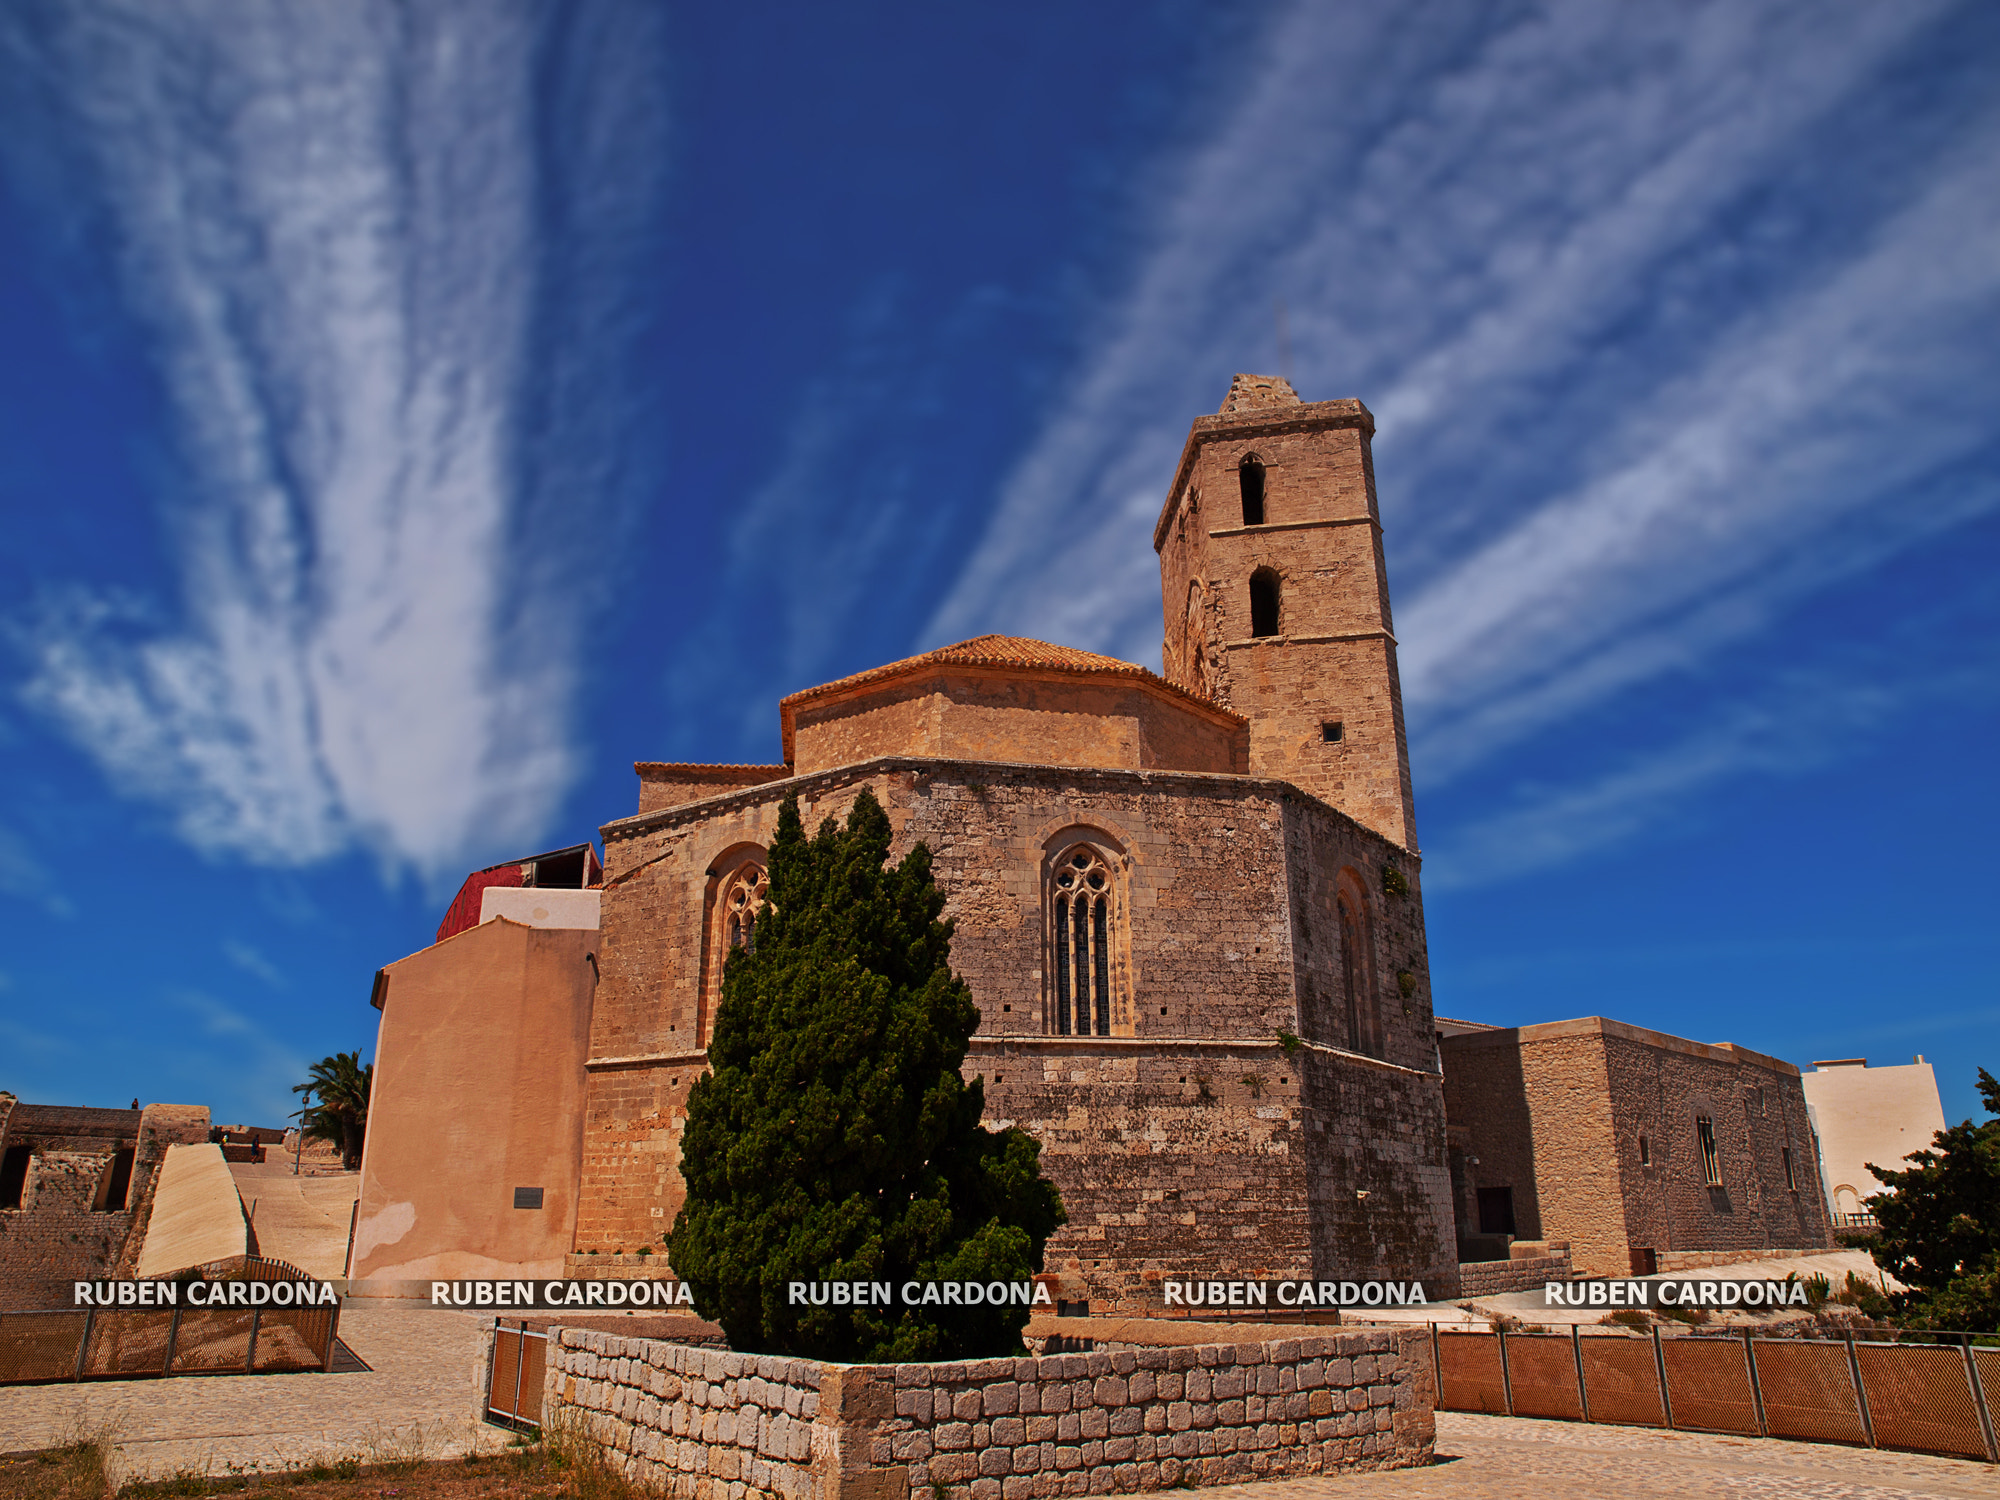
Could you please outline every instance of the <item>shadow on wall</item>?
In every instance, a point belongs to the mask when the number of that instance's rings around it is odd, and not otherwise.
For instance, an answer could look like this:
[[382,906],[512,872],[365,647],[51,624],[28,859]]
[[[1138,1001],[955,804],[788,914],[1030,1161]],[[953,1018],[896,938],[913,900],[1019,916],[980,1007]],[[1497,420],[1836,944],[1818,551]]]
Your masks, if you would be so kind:
[[1533,1127],[1519,1048],[1452,1049],[1447,1042],[1440,1050],[1445,1066],[1446,1113],[1452,1135],[1448,1155],[1460,1263],[1508,1260],[1513,1240],[1545,1240],[1549,1231],[1541,1221]]

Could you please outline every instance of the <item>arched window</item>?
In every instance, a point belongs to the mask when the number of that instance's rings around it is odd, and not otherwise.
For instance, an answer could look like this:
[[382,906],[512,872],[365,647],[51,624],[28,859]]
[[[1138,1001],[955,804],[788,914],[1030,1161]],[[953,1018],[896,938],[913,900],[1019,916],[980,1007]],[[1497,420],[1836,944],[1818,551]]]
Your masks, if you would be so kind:
[[1265,524],[1265,468],[1255,456],[1246,456],[1239,465],[1239,481],[1242,505],[1243,523],[1246,527]]
[[1118,875],[1111,857],[1089,842],[1067,846],[1052,863],[1048,878],[1049,964],[1051,1002],[1048,1026],[1055,1035],[1129,1035],[1126,1007],[1115,990],[1124,975],[1119,953],[1122,920]]
[[1337,902],[1341,938],[1343,1021],[1346,1035],[1345,1044],[1350,1051],[1362,1051],[1361,999],[1364,987],[1360,924],[1347,896],[1342,895]]
[[1337,1044],[1365,1055],[1381,1057],[1382,1045],[1379,1009],[1373,985],[1370,957],[1369,916],[1359,877],[1351,870],[1341,871],[1335,902],[1340,944],[1340,1012],[1334,1022],[1344,1035]]
[[1205,632],[1205,600],[1203,586],[1199,579],[1190,583],[1179,639],[1175,646],[1176,681],[1179,685],[1204,696],[1209,693]]
[[723,973],[729,954],[739,948],[754,950],[757,928],[769,883],[765,851],[751,844],[734,849],[712,866],[704,944],[706,954],[702,1013],[698,1020],[698,1045],[704,1045],[711,1034],[721,998]]
[[1267,567],[1256,570],[1250,580],[1251,632],[1252,637],[1269,637],[1279,635],[1280,615],[1280,581],[1276,571]]

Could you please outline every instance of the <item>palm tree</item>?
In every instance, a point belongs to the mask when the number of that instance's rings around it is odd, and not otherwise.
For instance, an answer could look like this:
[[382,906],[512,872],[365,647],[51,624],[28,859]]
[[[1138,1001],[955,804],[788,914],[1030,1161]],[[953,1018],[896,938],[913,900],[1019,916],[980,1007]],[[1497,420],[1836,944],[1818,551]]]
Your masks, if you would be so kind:
[[372,1081],[373,1065],[361,1066],[358,1051],[351,1053],[337,1053],[311,1065],[309,1081],[293,1087],[293,1092],[304,1096],[299,1116],[305,1137],[329,1140],[341,1147],[344,1169],[355,1170],[360,1166]]

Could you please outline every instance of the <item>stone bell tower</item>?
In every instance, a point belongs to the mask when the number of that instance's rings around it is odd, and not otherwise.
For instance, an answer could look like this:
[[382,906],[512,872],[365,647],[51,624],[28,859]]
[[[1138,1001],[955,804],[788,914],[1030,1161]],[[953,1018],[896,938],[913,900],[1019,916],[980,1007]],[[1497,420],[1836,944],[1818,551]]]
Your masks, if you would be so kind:
[[1161,568],[1165,676],[1250,719],[1250,774],[1287,780],[1406,848],[1415,848],[1410,771],[1371,457],[1373,417],[1358,399],[1303,403],[1284,378],[1237,374],[1219,413],[1195,419],[1153,537]]

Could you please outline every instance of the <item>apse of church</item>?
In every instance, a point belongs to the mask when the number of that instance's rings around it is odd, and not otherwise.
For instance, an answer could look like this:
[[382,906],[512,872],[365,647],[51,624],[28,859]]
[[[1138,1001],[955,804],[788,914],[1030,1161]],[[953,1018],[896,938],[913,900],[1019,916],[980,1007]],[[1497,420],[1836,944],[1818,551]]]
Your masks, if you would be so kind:
[[985,1076],[989,1119],[1033,1132],[1070,1215],[1047,1252],[1063,1296],[1105,1310],[1147,1306],[1162,1275],[1421,1277],[1436,1296],[1455,1291],[1456,1265],[1410,788],[1369,446],[1373,420],[1358,401],[1301,403],[1282,380],[1237,376],[1221,412],[1195,421],[1155,533],[1162,578],[1165,675],[1062,645],[986,636],[791,695],[779,705],[785,762],[764,766],[640,765],[639,813],[606,825],[599,982],[591,1018],[576,1251],[655,1246],[679,1208],[678,1150],[688,1090],[701,1072],[728,949],[750,941],[779,801],[796,794],[809,828],[872,788],[895,828],[894,858],[924,840],[956,926],[952,957],[982,1012],[965,1070]]

